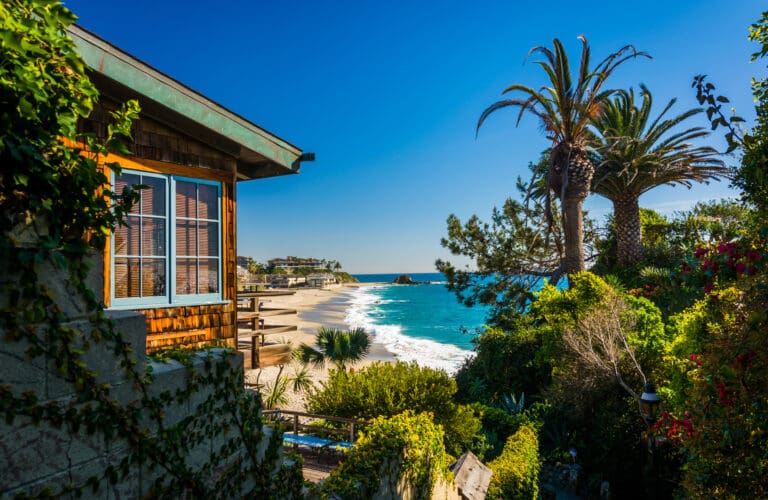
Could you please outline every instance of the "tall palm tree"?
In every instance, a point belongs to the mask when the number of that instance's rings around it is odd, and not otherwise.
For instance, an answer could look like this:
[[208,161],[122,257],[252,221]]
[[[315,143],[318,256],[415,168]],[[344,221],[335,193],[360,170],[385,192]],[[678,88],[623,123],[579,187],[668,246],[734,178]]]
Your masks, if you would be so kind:
[[343,331],[331,328],[321,327],[316,334],[317,349],[304,343],[297,349],[295,356],[303,363],[311,363],[317,366],[323,366],[326,360],[333,362],[339,370],[345,371],[347,362],[356,362],[366,357],[370,349],[370,337],[361,327],[348,331]]
[[725,175],[728,170],[715,149],[707,146],[695,146],[690,142],[710,135],[704,127],[692,127],[681,131],[677,130],[678,126],[703,111],[699,108],[691,109],[671,118],[664,119],[677,100],[672,98],[655,119],[651,119],[652,95],[648,89],[641,85],[642,104],[636,105],[634,90],[620,92],[604,106],[602,111],[593,123],[599,134],[600,145],[597,149],[599,161],[593,181],[592,191],[612,201],[617,244],[617,264],[622,265],[631,265],[641,261],[643,254],[639,205],[640,195],[662,184],[691,186],[692,182],[707,182]]
[[[535,61],[546,73],[549,82],[538,90],[521,84],[514,84],[505,89],[502,93],[518,92],[523,96],[500,100],[488,107],[481,115],[477,124],[478,131],[488,116],[499,109],[512,106],[520,108],[517,124],[527,111],[539,118],[548,138],[552,141],[549,167],[546,178],[547,186],[547,208],[552,193],[560,200],[565,240],[565,258],[553,280],[563,272],[572,273],[584,270],[583,224],[582,203],[589,193],[595,166],[587,152],[593,135],[590,129],[591,120],[598,115],[604,103],[616,90],[602,89],[607,79],[619,65],[628,60],[640,56],[650,57],[628,45],[611,54],[594,67],[590,68],[590,51],[586,38],[579,36],[582,46],[580,63],[576,76],[572,75],[568,58],[561,42],[557,39],[553,39],[553,50],[542,46],[533,48],[529,53],[543,55],[543,60]],[[548,224],[552,220],[548,213]]]

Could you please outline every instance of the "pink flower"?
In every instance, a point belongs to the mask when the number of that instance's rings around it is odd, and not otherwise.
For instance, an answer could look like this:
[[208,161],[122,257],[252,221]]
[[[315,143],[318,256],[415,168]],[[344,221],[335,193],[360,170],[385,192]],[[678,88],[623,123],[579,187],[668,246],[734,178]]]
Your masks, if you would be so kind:
[[708,294],[712,291],[713,287],[712,283],[706,283],[704,286],[704,291],[707,295]]
[[736,264],[735,269],[738,274],[742,274],[746,271],[747,267],[744,263],[740,262]]
[[703,248],[699,248],[695,251],[694,255],[698,258],[706,254],[707,252],[707,250]]

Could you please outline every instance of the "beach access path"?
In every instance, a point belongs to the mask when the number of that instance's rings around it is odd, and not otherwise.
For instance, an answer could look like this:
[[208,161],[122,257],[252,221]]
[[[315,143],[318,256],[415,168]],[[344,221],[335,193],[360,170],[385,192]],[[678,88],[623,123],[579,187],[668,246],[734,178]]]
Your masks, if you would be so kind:
[[[375,285],[367,284],[343,284],[321,289],[313,288],[297,288],[295,294],[262,298],[263,307],[272,308],[295,309],[298,314],[279,316],[279,323],[285,325],[297,325],[297,331],[271,335],[273,341],[289,341],[293,350],[303,343],[315,346],[315,333],[322,326],[346,330],[350,328],[345,322],[345,310],[331,300],[339,294],[356,288]],[[262,369],[259,375],[259,369],[246,370],[245,377],[246,384],[254,384],[258,381],[262,385],[272,385],[280,367],[274,366]],[[395,357],[374,339],[370,353],[366,359],[351,366],[356,369],[364,367],[376,361],[395,362]],[[306,411],[304,393],[294,393],[290,387],[286,394],[290,403],[280,408],[285,410]],[[316,384],[327,379],[329,369],[332,365],[327,364],[322,368],[309,367],[312,380]],[[302,365],[293,361],[283,369],[282,376],[290,376]]]

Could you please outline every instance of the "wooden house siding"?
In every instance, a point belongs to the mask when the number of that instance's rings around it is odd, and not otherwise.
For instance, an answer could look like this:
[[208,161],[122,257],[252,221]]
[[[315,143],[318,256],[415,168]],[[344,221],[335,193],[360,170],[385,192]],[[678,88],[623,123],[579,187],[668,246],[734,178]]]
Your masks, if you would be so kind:
[[235,308],[232,301],[225,304],[217,304],[193,306],[180,306],[164,308],[142,309],[135,310],[145,315],[147,319],[147,353],[160,349],[176,346],[195,347],[214,342],[220,342],[229,347],[236,347],[236,339]]
[[[127,143],[133,154],[133,159],[142,159],[204,169],[218,170],[228,173],[236,173],[236,160],[226,153],[216,150],[193,138],[183,135],[156,121],[143,116],[132,126],[133,141]],[[78,131],[92,133],[101,139],[106,138],[108,124],[113,121],[109,113],[119,108],[118,104],[106,98],[102,98],[88,118],[80,121],[78,125]]]
[[[133,125],[134,141],[128,147],[137,154],[129,158],[113,155],[108,156],[107,161],[116,161],[125,169],[216,181],[221,183],[221,287],[222,303],[191,305],[172,305],[132,309],[146,316],[147,322],[146,352],[176,346],[193,347],[211,343],[215,341],[230,347],[235,347],[237,338],[236,309],[234,303],[236,296],[236,184],[237,168],[235,159],[200,142],[178,133],[163,125],[148,118],[143,117]],[[79,131],[93,133],[100,138],[105,138],[110,109],[115,109],[115,105],[106,100],[93,111],[90,117],[79,124]],[[111,259],[109,242],[105,251],[103,272],[105,280],[104,301],[107,306],[111,305]]]

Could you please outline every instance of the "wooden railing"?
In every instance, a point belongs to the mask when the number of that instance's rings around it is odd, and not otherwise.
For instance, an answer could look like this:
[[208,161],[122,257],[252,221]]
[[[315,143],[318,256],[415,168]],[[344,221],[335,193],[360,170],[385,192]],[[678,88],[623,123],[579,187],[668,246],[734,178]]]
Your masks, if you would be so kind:
[[370,422],[363,420],[341,417],[313,414],[302,412],[287,410],[279,410],[263,410],[262,414],[266,416],[273,416],[277,419],[281,415],[289,416],[292,421],[292,430],[295,435],[305,429],[318,429],[324,432],[341,435],[347,433],[345,431],[331,427],[319,427],[300,422],[300,416],[307,419],[320,420],[349,424],[349,430],[347,435],[349,436],[349,443],[354,443],[356,440],[357,429],[362,426],[370,424]]

